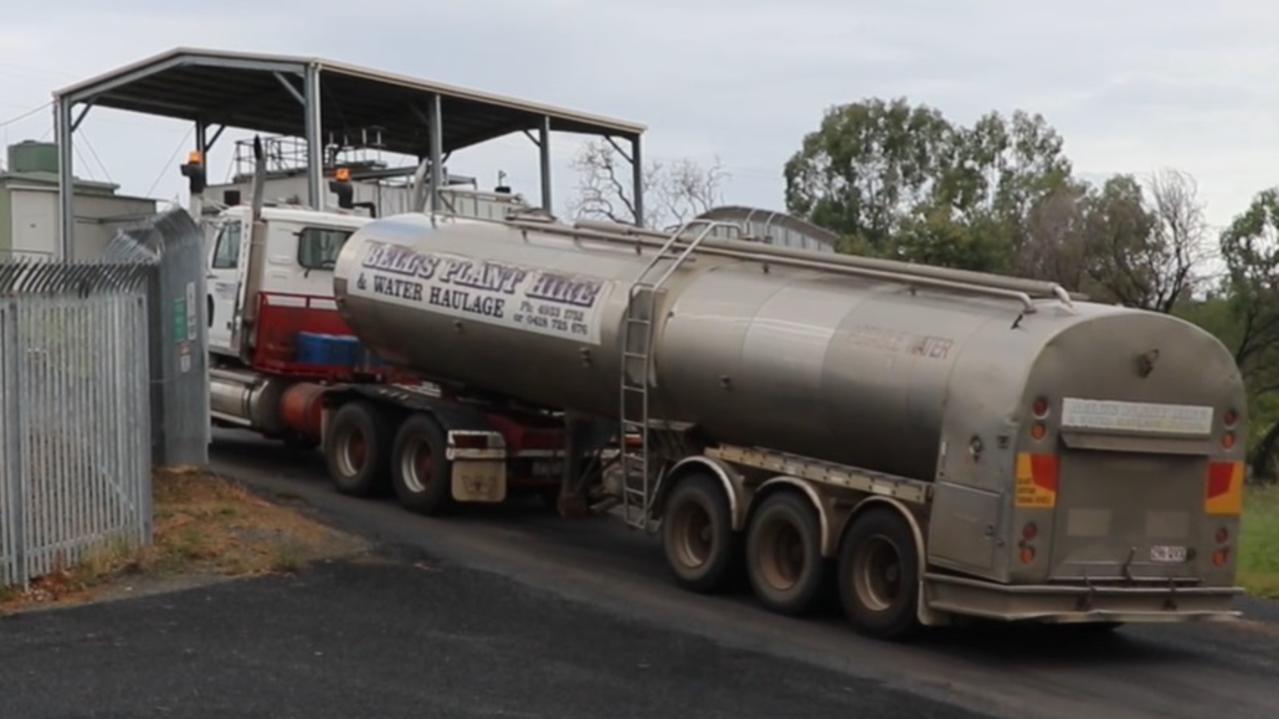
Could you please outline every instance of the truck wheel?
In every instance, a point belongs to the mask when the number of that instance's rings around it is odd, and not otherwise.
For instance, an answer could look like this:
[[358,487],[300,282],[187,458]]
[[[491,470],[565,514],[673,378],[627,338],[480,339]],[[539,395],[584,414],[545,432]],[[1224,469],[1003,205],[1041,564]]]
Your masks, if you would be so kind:
[[687,476],[680,481],[666,501],[662,523],[663,543],[668,564],[678,583],[691,590],[706,593],[720,590],[727,582],[735,553],[734,548],[735,541],[729,508],[721,487],[712,477],[700,474]]
[[353,401],[345,404],[336,412],[326,434],[324,445],[324,453],[329,473],[339,492],[356,496],[366,496],[374,492],[385,481],[390,441],[390,427],[386,417],[378,408],[366,401]]
[[429,515],[440,514],[452,505],[450,465],[446,456],[446,442],[444,434],[433,419],[423,414],[415,414],[403,423],[396,435],[392,451],[392,484],[401,505],[412,511]]
[[917,629],[918,575],[918,556],[911,528],[896,510],[888,508],[872,508],[856,517],[843,539],[838,562],[838,585],[841,602],[852,624],[862,633],[882,639],[902,638]]
[[823,585],[825,566],[821,553],[820,521],[808,500],[792,492],[785,491],[768,496],[753,514],[747,537],[747,567],[750,583],[759,601],[772,611],[798,616],[810,610]]

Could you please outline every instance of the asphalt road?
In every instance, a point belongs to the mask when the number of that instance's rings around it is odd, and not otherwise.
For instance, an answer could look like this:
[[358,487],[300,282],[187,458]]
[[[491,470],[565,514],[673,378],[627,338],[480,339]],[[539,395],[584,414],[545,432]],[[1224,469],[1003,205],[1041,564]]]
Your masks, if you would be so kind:
[[[390,500],[357,500],[335,494],[326,479],[317,453],[293,453],[243,433],[219,433],[213,467],[279,497],[306,503],[334,523],[388,544],[426,553],[449,566],[478,570],[555,597],[574,612],[612,615],[624,629],[638,625],[664,640],[645,650],[650,665],[682,660],[686,647],[704,641],[717,648],[693,670],[671,673],[665,686],[674,693],[708,685],[750,687],[761,680],[770,692],[791,685],[796,663],[809,668],[813,677],[835,677],[855,688],[846,695],[846,716],[872,715],[878,704],[860,705],[865,686],[884,688],[900,698],[895,715],[914,716],[935,701],[962,710],[1017,717],[1274,717],[1279,715],[1279,616],[1274,603],[1241,600],[1247,620],[1228,624],[1156,625],[1125,627],[1112,636],[1080,636],[1066,630],[986,626],[932,631],[910,644],[891,644],[856,636],[837,615],[799,620],[773,615],[754,605],[747,593],[712,598],[681,591],[669,581],[657,541],[609,519],[561,520],[530,505],[493,508],[472,507],[455,517],[434,520],[405,512]],[[546,652],[571,651],[583,641],[634,657],[633,640],[614,637],[601,627],[546,635]],[[726,658],[742,651],[766,660],[751,681],[739,682],[743,670]],[[818,695],[808,716],[821,716],[825,695]],[[746,704],[748,714],[769,715],[765,704]],[[603,713],[615,714],[626,706],[624,700]]]
[[0,679],[0,716],[27,719],[42,717],[492,717],[848,717],[950,717],[950,708],[870,681],[721,645],[707,639],[614,616],[493,574],[451,565],[398,550],[388,555],[314,565],[297,575],[237,581],[163,595],[25,615],[0,621],[0,641],[5,657]]

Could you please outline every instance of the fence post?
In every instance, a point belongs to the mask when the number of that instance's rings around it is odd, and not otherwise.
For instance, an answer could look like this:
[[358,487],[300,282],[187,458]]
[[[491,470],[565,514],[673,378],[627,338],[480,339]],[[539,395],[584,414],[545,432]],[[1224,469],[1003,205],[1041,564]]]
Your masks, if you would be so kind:
[[13,540],[12,553],[12,573],[21,579],[24,589],[28,584],[25,515],[25,494],[23,465],[22,374],[24,348],[20,343],[19,301],[9,300],[4,305],[0,330],[5,334],[1,341],[8,351],[3,354],[3,366],[0,371],[4,383],[5,443],[6,450],[4,454],[8,511],[6,525]]

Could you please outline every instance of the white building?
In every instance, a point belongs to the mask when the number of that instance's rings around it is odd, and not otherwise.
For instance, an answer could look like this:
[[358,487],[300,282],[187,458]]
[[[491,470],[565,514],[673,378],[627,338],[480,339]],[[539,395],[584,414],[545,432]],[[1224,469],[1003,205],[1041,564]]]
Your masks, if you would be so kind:
[[[26,141],[9,147],[7,169],[0,171],[0,261],[16,258],[52,259],[57,257],[61,246],[58,228],[58,161],[56,144]],[[118,185],[76,179],[75,184],[75,245],[73,259],[81,260],[97,258],[118,229],[155,214],[156,200],[116,194]]]

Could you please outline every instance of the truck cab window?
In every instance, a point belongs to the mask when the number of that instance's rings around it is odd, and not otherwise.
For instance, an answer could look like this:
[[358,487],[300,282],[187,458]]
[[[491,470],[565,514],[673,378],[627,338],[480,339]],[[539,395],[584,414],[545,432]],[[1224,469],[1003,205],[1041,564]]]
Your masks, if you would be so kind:
[[241,227],[239,222],[230,222],[223,226],[218,236],[212,263],[213,269],[231,269],[237,267],[241,241]]
[[351,235],[352,231],[329,228],[310,227],[302,230],[299,235],[298,254],[298,262],[303,268],[332,270],[342,246]]

